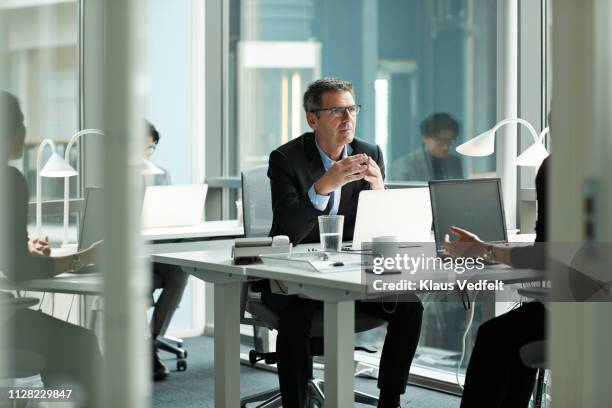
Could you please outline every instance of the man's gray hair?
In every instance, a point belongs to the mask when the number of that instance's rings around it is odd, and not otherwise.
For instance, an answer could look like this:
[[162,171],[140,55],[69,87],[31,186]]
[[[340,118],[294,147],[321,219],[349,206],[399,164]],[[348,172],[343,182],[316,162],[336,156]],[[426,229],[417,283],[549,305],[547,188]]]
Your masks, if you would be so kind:
[[303,98],[303,107],[306,112],[311,112],[322,108],[322,99],[324,94],[328,92],[350,92],[354,98],[353,86],[351,82],[337,78],[329,77],[317,80],[311,83],[308,87]]

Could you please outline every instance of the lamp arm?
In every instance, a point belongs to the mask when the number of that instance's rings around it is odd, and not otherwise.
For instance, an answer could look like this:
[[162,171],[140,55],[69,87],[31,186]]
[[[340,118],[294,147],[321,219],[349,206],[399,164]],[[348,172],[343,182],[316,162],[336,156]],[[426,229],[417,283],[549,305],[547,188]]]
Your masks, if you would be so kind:
[[44,139],[40,144],[37,150],[36,171],[36,238],[41,238],[42,211],[42,179],[40,174],[40,170],[42,159],[42,154],[45,146],[50,146],[53,152],[55,152],[55,145],[53,141],[49,139]]
[[492,130],[494,134],[499,128],[500,128],[505,125],[512,123],[518,123],[523,125],[528,128],[529,131],[534,140],[534,142],[538,142],[538,134],[533,126],[527,121],[523,119],[519,118],[508,118],[503,120],[496,124],[494,128]]
[[[64,192],[63,225],[63,246],[68,244],[69,204],[69,177],[64,177]],[[101,130],[97,129],[84,129],[74,134],[71,138],[66,148],[65,153],[65,159],[66,163],[69,163],[69,157],[72,146],[77,142],[78,138],[86,134],[96,134],[104,136],[104,134]]]
[[540,134],[539,137],[538,141],[543,144],[544,144],[544,139],[547,134],[549,134],[551,128],[547,127],[543,129]]

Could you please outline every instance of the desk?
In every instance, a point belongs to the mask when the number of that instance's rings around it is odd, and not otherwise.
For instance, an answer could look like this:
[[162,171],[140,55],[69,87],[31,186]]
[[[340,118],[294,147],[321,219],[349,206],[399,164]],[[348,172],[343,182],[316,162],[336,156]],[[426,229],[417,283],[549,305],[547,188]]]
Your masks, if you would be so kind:
[[217,237],[221,237],[240,236],[244,234],[243,226],[239,226],[237,220],[223,220],[221,221],[207,221],[195,226],[155,228],[142,229],[141,236],[148,241],[186,239],[201,239]]
[[[334,407],[353,407],[353,380],[354,368],[353,364],[354,322],[354,301],[363,297],[363,285],[360,270],[335,273],[316,273],[274,266],[255,265],[247,268],[246,273],[249,277],[281,280],[287,288],[289,294],[295,294],[322,301],[324,305],[324,313],[325,395],[326,403]],[[507,284],[521,282],[542,280],[543,271],[523,269],[514,269],[496,264],[487,268],[470,279],[500,280]],[[447,272],[420,277],[418,279],[430,279],[441,282],[448,282]]]
[[141,233],[142,238],[147,242],[146,247],[149,253],[164,253],[194,251],[203,249],[202,241],[210,240],[216,238],[227,238],[243,236],[244,232],[243,227],[238,225],[237,220],[224,220],[222,221],[208,221],[196,226],[143,229]]
[[92,313],[89,311],[92,307],[88,297],[104,294],[104,280],[102,274],[98,273],[90,274],[78,274],[64,273],[54,277],[20,281],[15,282],[5,278],[0,278],[0,290],[14,290],[44,292],[72,294],[82,296],[83,302],[79,308],[80,312],[79,325],[90,328],[94,321]]
[[[239,406],[239,353],[239,308],[241,284],[249,278],[274,279],[282,281],[291,293],[313,298],[324,302],[324,350],[326,358],[325,371],[326,389],[326,403],[330,406],[340,408],[353,406],[353,373],[354,311],[353,301],[362,297],[363,286],[359,270],[325,274],[284,267],[276,267],[263,265],[239,266],[232,265],[230,259],[231,240],[226,247],[213,250],[152,255],[153,261],[181,266],[186,271],[201,279],[214,284],[214,315],[215,319],[214,340],[215,406],[223,406],[232,407]],[[542,280],[542,272],[531,270],[514,270],[501,266],[493,266],[485,269],[477,278],[482,279],[498,279],[508,283]],[[309,246],[297,246],[293,251],[302,252]]]
[[239,387],[240,381],[240,296],[241,284],[247,280],[246,267],[233,265],[230,258],[232,241],[224,241],[222,248],[202,251],[167,254],[156,254],[152,255],[152,261],[181,266],[183,270],[204,281],[214,283],[214,349],[215,407],[240,407],[240,399]]
[[77,274],[65,273],[49,278],[28,280],[15,282],[4,278],[0,280],[0,289],[5,290],[21,290],[26,291],[49,292],[85,295],[93,295],[102,294],[104,290],[104,281],[101,274]]

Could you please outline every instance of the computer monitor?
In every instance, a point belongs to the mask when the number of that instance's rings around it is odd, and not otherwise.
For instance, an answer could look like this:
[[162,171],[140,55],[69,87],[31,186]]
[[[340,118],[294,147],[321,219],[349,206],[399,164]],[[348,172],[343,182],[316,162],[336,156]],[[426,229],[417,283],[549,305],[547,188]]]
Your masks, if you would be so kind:
[[451,180],[430,181],[429,186],[435,235],[437,248],[441,248],[444,237],[448,232],[450,226],[456,226],[470,231],[476,234],[483,240],[489,242],[507,242],[507,233],[501,191],[501,183],[499,178]]

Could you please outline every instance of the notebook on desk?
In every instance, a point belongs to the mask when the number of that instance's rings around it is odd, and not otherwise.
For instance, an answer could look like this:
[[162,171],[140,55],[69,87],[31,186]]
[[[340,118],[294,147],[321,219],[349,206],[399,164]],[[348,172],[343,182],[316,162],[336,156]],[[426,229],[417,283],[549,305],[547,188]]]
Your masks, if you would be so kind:
[[353,240],[351,250],[360,250],[363,243],[372,241],[372,237],[385,236],[396,236],[399,242],[413,242],[417,243],[429,241],[432,222],[432,217],[429,190],[425,187],[379,190],[365,190],[360,192],[357,210]]
[[193,226],[201,223],[208,186],[205,184],[199,184],[195,185],[174,185],[152,186],[147,187],[145,193],[142,210],[141,223],[142,228],[155,228],[189,226]]
[[486,178],[482,179],[449,180],[430,181],[429,186],[437,252],[441,255],[446,255],[443,247],[444,237],[448,232],[450,226],[456,226],[474,233],[484,241],[494,243],[508,243],[508,238],[501,192],[501,182],[499,178]]

